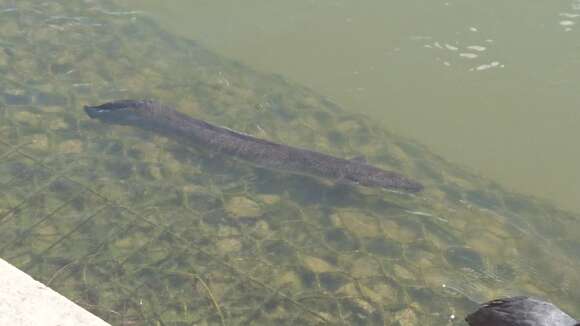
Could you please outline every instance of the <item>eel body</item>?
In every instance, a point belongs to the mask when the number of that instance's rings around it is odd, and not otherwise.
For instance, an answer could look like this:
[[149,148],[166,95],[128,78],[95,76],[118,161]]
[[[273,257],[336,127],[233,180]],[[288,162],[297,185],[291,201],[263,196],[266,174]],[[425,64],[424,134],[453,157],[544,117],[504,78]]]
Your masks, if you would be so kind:
[[223,127],[217,126],[198,119],[193,118],[174,109],[154,101],[144,100],[120,100],[95,106],[85,106],[84,109],[90,118],[97,119],[105,123],[132,126],[162,134],[168,137],[177,139],[191,146],[196,146],[219,152],[248,162],[257,166],[274,170],[280,170],[295,174],[306,175],[328,179],[343,183],[397,190],[414,193],[424,189],[421,184],[398,173],[381,169],[369,164],[363,159],[345,159],[306,149],[298,148],[261,139]]

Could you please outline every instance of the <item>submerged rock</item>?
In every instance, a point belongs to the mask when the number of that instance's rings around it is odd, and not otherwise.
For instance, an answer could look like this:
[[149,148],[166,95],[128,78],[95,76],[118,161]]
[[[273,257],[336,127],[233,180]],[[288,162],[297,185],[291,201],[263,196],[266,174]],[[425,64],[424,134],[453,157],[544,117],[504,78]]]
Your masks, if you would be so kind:
[[235,252],[239,252],[242,248],[242,244],[240,240],[237,238],[223,238],[225,239],[218,240],[216,244],[219,252],[222,254],[230,254]]
[[66,154],[78,154],[82,152],[83,150],[83,144],[80,140],[76,139],[78,140],[68,140],[63,142],[59,144],[59,152]]
[[342,227],[358,237],[370,238],[379,236],[381,233],[381,229],[376,219],[363,213],[363,212],[347,210],[340,210],[332,214],[330,217],[336,227]]
[[238,196],[230,199],[225,205],[225,209],[228,214],[228,216],[234,219],[252,218],[256,218],[260,217],[263,213],[261,208],[259,204],[252,200],[246,197]]
[[305,256],[307,257],[303,257],[303,261],[305,268],[315,273],[321,274],[320,273],[332,272],[336,271],[336,267],[335,267],[326,261],[320,258],[309,256]]

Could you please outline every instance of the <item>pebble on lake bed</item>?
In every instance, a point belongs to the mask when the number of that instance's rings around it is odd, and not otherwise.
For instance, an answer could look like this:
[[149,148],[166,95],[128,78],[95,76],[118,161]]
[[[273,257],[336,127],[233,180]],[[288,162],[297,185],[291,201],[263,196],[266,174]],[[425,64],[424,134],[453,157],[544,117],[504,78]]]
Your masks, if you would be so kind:
[[401,310],[396,313],[394,318],[398,325],[403,326],[410,326],[417,325],[419,324],[418,319],[415,312],[410,308],[406,308],[402,310]]
[[77,154],[82,152],[83,150],[83,144],[80,140],[76,139],[74,140],[66,140],[59,144],[59,152],[67,154]]
[[316,257],[308,256],[307,256],[303,258],[303,260],[304,266],[309,270],[315,273],[321,274],[320,273],[332,272],[336,271],[336,268],[329,263],[322,259]]
[[331,219],[333,223],[336,227],[342,227],[346,229],[353,234],[359,237],[364,237],[369,238],[376,237],[382,234],[381,230],[376,221],[373,217],[365,215],[361,212],[346,210],[340,210],[331,215]]
[[230,199],[225,205],[225,209],[231,219],[255,218],[260,217],[263,213],[261,208],[259,204],[252,200],[246,197],[241,196],[237,196]]
[[228,254],[241,251],[242,245],[242,244],[240,240],[236,238],[223,238],[225,239],[218,240],[216,245],[218,249],[221,254]]
[[20,111],[14,114],[14,120],[19,123],[23,124],[30,127],[37,128],[40,126],[40,119],[38,115],[27,111]]

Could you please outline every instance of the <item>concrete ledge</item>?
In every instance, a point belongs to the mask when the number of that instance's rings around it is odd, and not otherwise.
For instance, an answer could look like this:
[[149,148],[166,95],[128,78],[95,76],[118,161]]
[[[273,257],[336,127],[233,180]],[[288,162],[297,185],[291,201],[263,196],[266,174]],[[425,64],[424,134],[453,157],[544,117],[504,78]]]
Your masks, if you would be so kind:
[[40,325],[47,326],[76,326],[80,325],[89,326],[103,326],[110,325],[79,306],[8,263],[0,258],[0,325],[23,326],[36,326]]

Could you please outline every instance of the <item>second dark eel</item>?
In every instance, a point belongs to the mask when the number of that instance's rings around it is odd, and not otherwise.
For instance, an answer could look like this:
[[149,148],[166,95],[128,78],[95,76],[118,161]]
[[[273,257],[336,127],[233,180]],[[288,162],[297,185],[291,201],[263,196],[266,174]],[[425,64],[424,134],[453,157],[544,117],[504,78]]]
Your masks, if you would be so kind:
[[159,133],[171,138],[175,138],[189,145],[205,148],[241,159],[257,166],[275,170],[280,170],[295,174],[314,176],[333,180],[337,182],[404,191],[414,193],[423,190],[422,185],[395,172],[383,170],[367,163],[362,159],[353,159],[349,160],[332,156],[314,151],[280,144],[257,138],[222,127],[216,126],[181,113],[174,109],[153,101],[145,100],[119,100],[96,106],[85,106],[84,109],[88,116],[108,124],[128,125]]

